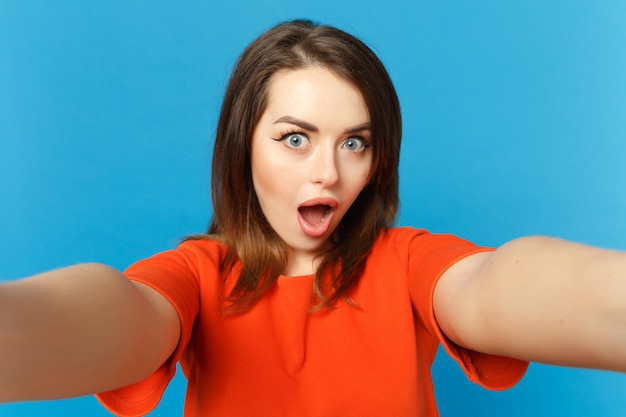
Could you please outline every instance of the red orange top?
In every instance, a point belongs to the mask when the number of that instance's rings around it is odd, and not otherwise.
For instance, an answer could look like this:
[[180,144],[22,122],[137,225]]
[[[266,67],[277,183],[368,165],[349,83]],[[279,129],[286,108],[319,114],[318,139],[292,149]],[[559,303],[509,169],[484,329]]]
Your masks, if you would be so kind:
[[335,309],[310,314],[313,276],[282,277],[250,311],[236,315],[220,314],[223,277],[218,269],[226,248],[221,243],[208,240],[186,241],[177,248],[136,263],[125,272],[129,278],[150,285],[166,296],[178,311],[182,325],[180,344],[172,358],[155,373],[140,383],[98,395],[99,400],[111,411],[121,416],[141,416],[156,406],[179,361],[188,380],[184,416],[300,416],[304,417],[351,416],[437,416],[430,369],[440,342],[471,380],[489,389],[507,389],[523,376],[528,364],[518,360],[488,355],[459,348],[443,336],[434,317],[432,301],[435,284],[443,272],[459,259],[474,253],[487,250],[452,235],[438,235],[410,228],[395,228],[380,235],[368,259],[364,273],[351,295],[358,308],[340,301]]

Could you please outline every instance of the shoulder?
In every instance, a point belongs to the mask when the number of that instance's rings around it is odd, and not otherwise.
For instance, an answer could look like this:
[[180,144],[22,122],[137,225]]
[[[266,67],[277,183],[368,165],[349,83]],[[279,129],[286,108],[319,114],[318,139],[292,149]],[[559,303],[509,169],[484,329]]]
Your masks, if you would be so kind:
[[408,243],[416,237],[432,235],[430,232],[425,229],[404,226],[402,227],[395,227],[384,229],[381,231],[375,244],[375,247],[393,246],[404,243]]
[[177,247],[175,251],[182,254],[193,255],[204,257],[214,257],[223,258],[227,250],[226,246],[223,242],[208,235],[197,235],[184,239]]
[[178,275],[190,273],[197,276],[202,271],[214,271],[218,270],[224,258],[226,251],[226,246],[217,240],[202,236],[196,237],[186,239],[179,243],[176,248],[157,253],[147,258],[138,261],[128,267],[125,273],[130,276],[148,274],[170,274]]
[[443,248],[462,247],[475,247],[476,245],[453,234],[445,233],[432,233],[424,228],[402,227],[396,227],[382,230],[375,244],[374,248],[378,249],[385,248],[393,248],[398,251],[407,253],[411,252],[427,250],[435,250]]
[[405,270],[411,266],[416,260],[432,260],[434,255],[441,250],[455,245],[460,239],[453,235],[434,234],[425,229],[409,227],[396,227],[383,230],[379,235],[368,257],[368,263],[373,264],[382,265],[386,268],[402,268]]
[[410,227],[388,228],[380,234],[369,257],[370,263],[377,263],[386,265],[397,264],[402,266],[410,276],[429,276],[434,281],[449,267],[464,258],[475,253],[490,250],[490,248],[482,247],[452,234],[432,233],[424,229],[418,229]]

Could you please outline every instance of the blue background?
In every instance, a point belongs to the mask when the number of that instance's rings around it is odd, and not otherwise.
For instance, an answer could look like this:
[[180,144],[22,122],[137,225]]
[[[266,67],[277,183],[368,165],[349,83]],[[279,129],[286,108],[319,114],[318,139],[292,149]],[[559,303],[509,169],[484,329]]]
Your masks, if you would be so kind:
[[[208,187],[210,144],[225,83],[237,55],[248,42],[277,21],[304,16],[341,27],[362,38],[382,57],[396,85],[402,104],[405,130],[401,164],[401,223],[458,234],[481,244],[498,245],[519,235],[546,234],[608,247],[626,249],[626,166],[626,3],[616,0],[525,1],[521,2],[421,0],[399,2],[318,0],[314,2],[276,1],[213,2],[207,1],[34,1],[0,0],[0,279],[9,280],[68,264],[95,260],[123,269],[133,261],[174,246],[180,237],[205,230],[210,214]],[[438,401],[442,416],[623,416],[626,412],[626,377],[617,373],[559,368],[532,364],[524,381],[509,391],[495,394],[471,385],[446,355],[440,355],[434,368]],[[0,416],[109,415],[90,397],[63,401],[0,405]],[[181,415],[185,381],[177,376],[154,416]]]

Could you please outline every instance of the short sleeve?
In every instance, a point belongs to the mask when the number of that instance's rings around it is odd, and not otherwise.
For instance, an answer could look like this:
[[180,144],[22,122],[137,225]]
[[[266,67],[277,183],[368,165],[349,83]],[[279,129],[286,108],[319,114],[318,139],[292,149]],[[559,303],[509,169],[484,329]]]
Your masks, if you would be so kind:
[[492,248],[481,247],[452,235],[426,233],[417,235],[412,240],[409,246],[409,290],[411,298],[419,319],[430,334],[437,338],[447,352],[460,366],[471,381],[491,390],[501,390],[509,388],[517,383],[523,376],[528,366],[528,362],[506,357],[485,354],[460,347],[448,339],[441,330],[434,315],[433,298],[435,287],[439,279],[446,270],[456,262],[467,256],[481,252],[493,250]]
[[144,415],[151,411],[159,402],[167,386],[176,373],[176,366],[189,342],[195,320],[199,310],[199,268],[205,268],[209,264],[217,271],[218,258],[208,241],[188,241],[183,243],[176,249],[160,253],[131,265],[124,273],[130,280],[140,282],[155,289],[170,301],[178,313],[181,323],[181,334],[178,346],[173,354],[163,365],[147,378],[134,384],[111,391],[95,395],[103,406],[116,415],[127,417]]

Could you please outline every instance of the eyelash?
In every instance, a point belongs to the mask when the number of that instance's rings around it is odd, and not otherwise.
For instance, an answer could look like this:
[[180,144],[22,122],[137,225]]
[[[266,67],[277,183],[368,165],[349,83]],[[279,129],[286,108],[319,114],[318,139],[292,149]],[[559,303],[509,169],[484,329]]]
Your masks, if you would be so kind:
[[346,140],[353,139],[359,140],[362,144],[364,149],[366,149],[370,147],[371,146],[371,142],[365,139],[364,137],[360,136],[356,135],[358,136],[352,136],[346,139]]
[[272,138],[273,140],[278,141],[282,141],[286,140],[289,136],[294,135],[300,135],[304,136],[308,138],[307,134],[301,131],[297,130],[288,130],[290,131],[282,132],[280,133],[278,138]]
[[[278,138],[272,138],[273,140],[278,141],[284,141],[292,135],[300,135],[306,137],[308,140],[308,135],[302,131],[296,130],[291,130],[280,133]],[[358,136],[351,136],[345,139],[347,140],[352,139],[356,139],[362,143],[364,149],[371,147],[371,142],[367,140],[364,137],[356,135]]]

